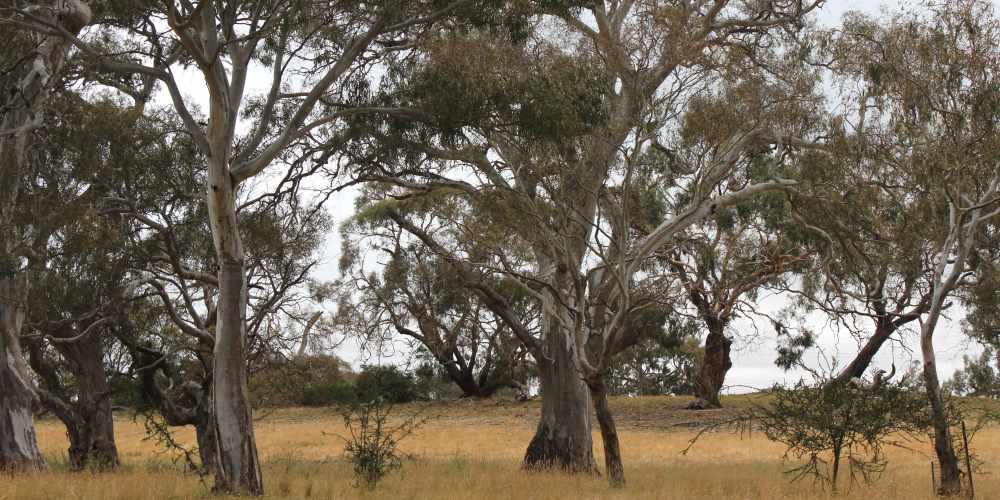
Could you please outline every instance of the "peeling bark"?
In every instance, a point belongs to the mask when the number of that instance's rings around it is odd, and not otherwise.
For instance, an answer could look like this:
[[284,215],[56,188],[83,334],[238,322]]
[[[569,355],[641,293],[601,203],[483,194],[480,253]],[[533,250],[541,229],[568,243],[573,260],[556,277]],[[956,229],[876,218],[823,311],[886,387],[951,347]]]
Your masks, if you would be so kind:
[[542,398],[541,416],[535,434],[528,447],[523,462],[523,467],[527,469],[541,469],[556,468],[571,472],[596,473],[597,469],[593,453],[590,392],[577,370],[570,347],[558,332],[553,332],[545,340],[550,358],[540,365],[539,376],[541,384]]
[[213,356],[212,416],[214,434],[217,446],[216,491],[263,495],[263,484],[256,446],[248,394],[245,355],[245,340],[247,292],[243,250],[238,229],[235,196],[235,186],[224,163],[214,160],[210,162],[208,179],[209,217],[219,264],[219,292],[216,335]]
[[46,467],[45,461],[38,446],[34,425],[32,407],[37,398],[21,349],[19,337],[24,318],[24,311],[21,306],[25,284],[21,281],[9,278],[0,279],[0,470],[42,469]]
[[709,333],[706,339],[704,351],[704,358],[695,382],[695,394],[699,400],[700,406],[704,408],[721,408],[720,392],[724,384],[727,372],[732,367],[731,352],[732,340],[724,336],[725,325],[720,322],[709,323]]

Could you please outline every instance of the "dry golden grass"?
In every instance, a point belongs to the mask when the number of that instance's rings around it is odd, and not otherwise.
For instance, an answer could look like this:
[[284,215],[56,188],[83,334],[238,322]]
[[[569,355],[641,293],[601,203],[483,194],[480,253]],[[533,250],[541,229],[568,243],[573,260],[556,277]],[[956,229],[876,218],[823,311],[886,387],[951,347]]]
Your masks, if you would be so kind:
[[[619,414],[628,486],[622,491],[611,490],[602,479],[551,473],[523,473],[517,467],[532,430],[538,410],[537,403],[462,402],[431,406],[427,411],[437,417],[402,444],[414,458],[371,493],[353,487],[349,466],[341,459],[342,442],[333,435],[342,431],[340,420],[332,410],[282,410],[266,416],[255,426],[269,498],[473,499],[641,498],[656,499],[813,499],[916,500],[932,498],[929,473],[930,451],[925,445],[915,451],[893,450],[888,471],[873,487],[859,487],[835,497],[806,482],[790,483],[782,472],[788,464],[782,462],[782,447],[757,435],[747,438],[725,433],[708,435],[688,456],[678,454],[694,433],[689,429],[693,413],[676,411],[682,400],[667,398],[614,399],[613,406]],[[211,497],[205,486],[147,441],[141,424],[122,417],[116,428],[124,468],[111,474],[65,473],[65,435],[59,422],[47,420],[39,423],[39,438],[53,468],[49,473],[0,478],[0,499],[178,499]],[[1000,429],[988,429],[978,436],[975,448],[988,462],[988,469],[1000,455]],[[976,485],[979,498],[1000,498],[1000,478],[994,475],[979,475]],[[194,440],[190,430],[177,433],[187,444]],[[708,414],[701,418],[723,418],[724,413]],[[732,406],[745,405],[745,400],[731,399]]]

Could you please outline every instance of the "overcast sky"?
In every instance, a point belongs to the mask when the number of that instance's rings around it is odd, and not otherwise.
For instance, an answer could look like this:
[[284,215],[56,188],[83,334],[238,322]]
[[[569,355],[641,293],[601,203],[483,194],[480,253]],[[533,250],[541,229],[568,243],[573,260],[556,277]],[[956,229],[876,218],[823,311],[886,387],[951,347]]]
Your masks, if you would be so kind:
[[[759,335],[751,342],[738,342],[734,347],[734,365],[727,378],[730,392],[744,392],[753,388],[763,388],[778,382],[794,382],[804,374],[797,372],[786,373],[774,365],[776,342],[773,330],[764,322],[760,322]],[[961,334],[959,317],[941,323],[936,338],[939,368],[942,378],[947,379],[961,364],[963,354],[979,354],[980,348],[965,341]],[[822,319],[816,316],[808,325],[815,331],[821,333],[819,340],[822,356],[815,351],[807,354],[806,360],[811,366],[829,368],[823,360],[838,359],[841,365],[849,361],[859,349],[857,341],[848,335],[840,336],[825,326]],[[819,13],[819,21],[826,25],[835,24],[846,11],[855,10],[877,15],[885,6],[891,11],[914,2],[883,2],[867,0],[830,0]],[[338,231],[334,231],[329,236],[316,278],[324,280],[337,278],[337,263],[340,244]],[[899,368],[905,368],[912,360],[919,360],[919,351],[909,351],[901,346],[887,344],[876,360],[876,365],[887,369],[894,361]],[[207,93],[200,77],[192,71],[177,75],[184,93],[193,98],[194,102],[207,102]],[[350,216],[353,210],[354,192],[347,191],[332,199],[328,206],[337,226]],[[268,72],[256,72],[257,78],[252,74],[248,87],[250,92],[263,92],[270,83]],[[348,342],[339,348],[336,354],[356,365],[363,361],[356,347]],[[771,295],[760,302],[763,310],[774,313],[784,305],[785,300]],[[754,330],[747,320],[737,320],[734,324],[735,331],[748,332]],[[906,339],[905,345],[917,348],[917,335],[912,331],[904,335]],[[157,100],[163,105],[170,105],[166,95]],[[1000,0],[994,0],[995,6]]]
[[[773,364],[777,345],[774,330],[765,322],[758,321],[758,333],[753,340],[735,343],[733,355],[733,366],[727,377],[728,392],[742,392],[771,386],[776,382],[793,383],[806,374],[800,371],[785,372]],[[860,348],[857,340],[846,334],[840,334],[825,325],[825,318],[816,315],[807,325],[819,334],[819,349],[810,351],[804,359],[813,368],[830,369],[829,362],[836,360],[842,365],[850,361]],[[961,333],[960,316],[941,322],[936,337],[939,371],[943,379],[950,378],[953,372],[962,365],[963,354],[978,354],[981,349],[965,340]],[[912,2],[882,2],[866,0],[834,0],[828,1],[818,18],[822,24],[832,25],[837,22],[846,11],[857,10],[878,15],[886,6],[891,11]],[[887,369],[894,362],[901,371],[913,361],[919,361],[918,336],[913,330],[903,334],[905,346],[887,344],[875,359],[875,366]],[[334,278],[337,273],[336,265],[340,244],[337,232],[330,234],[324,262],[319,271],[320,278]],[[338,224],[352,214],[354,197],[348,192],[329,207]],[[769,313],[775,313],[785,305],[785,299],[772,295],[761,300],[761,309]],[[350,344],[339,347],[337,354],[357,364],[362,361],[356,348]],[[747,319],[734,321],[734,332],[752,332],[754,328]]]

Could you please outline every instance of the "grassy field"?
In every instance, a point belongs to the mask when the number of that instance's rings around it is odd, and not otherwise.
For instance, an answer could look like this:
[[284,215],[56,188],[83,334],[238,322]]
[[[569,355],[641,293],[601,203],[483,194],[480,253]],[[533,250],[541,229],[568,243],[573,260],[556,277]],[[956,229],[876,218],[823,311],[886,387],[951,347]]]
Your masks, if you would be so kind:
[[[783,448],[757,435],[748,438],[726,433],[709,434],[686,456],[679,455],[701,420],[726,418],[728,411],[692,412],[680,410],[684,399],[660,397],[616,399],[611,404],[618,415],[628,484],[624,491],[611,490],[601,478],[521,472],[517,467],[536,420],[538,402],[468,401],[434,404],[422,410],[433,418],[402,445],[413,458],[371,493],[354,488],[349,466],[341,457],[343,442],[335,435],[343,430],[340,419],[332,410],[314,409],[281,410],[262,415],[256,430],[269,498],[497,499],[616,498],[685,499],[931,499],[930,450],[925,444],[911,451],[893,449],[887,474],[872,487],[857,487],[845,494],[832,495],[807,482],[790,483],[782,472],[790,463],[782,461]],[[208,488],[145,438],[142,424],[122,416],[116,428],[123,469],[107,474],[65,472],[66,438],[59,422],[45,419],[39,423],[39,438],[53,471],[33,475],[0,478],[0,499],[146,499],[211,497]],[[1000,429],[987,429],[978,436],[974,448],[987,461],[986,470],[995,470],[1000,453]],[[1000,498],[1000,478],[995,474],[978,475],[976,485],[978,498]],[[734,408],[748,403],[747,396],[723,400]],[[187,443],[194,441],[191,431],[178,431],[178,438]],[[595,433],[595,451],[600,455],[599,437]]]

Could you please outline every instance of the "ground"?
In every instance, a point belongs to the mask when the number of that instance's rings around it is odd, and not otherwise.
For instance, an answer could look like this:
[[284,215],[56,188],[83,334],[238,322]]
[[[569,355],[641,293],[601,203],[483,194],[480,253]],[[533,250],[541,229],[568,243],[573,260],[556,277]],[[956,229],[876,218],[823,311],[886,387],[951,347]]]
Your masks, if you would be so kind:
[[[916,443],[912,450],[892,450],[888,469],[879,482],[835,496],[808,481],[790,483],[782,472],[795,462],[783,461],[783,448],[760,435],[742,436],[722,431],[705,436],[687,456],[680,453],[702,422],[727,419],[733,410],[684,411],[685,398],[655,397],[647,398],[614,398],[610,404],[618,416],[628,485],[621,491],[611,490],[602,478],[521,472],[517,466],[531,436],[539,409],[539,402],[489,401],[467,400],[423,406],[421,411],[431,419],[402,445],[411,458],[372,493],[354,487],[349,465],[342,459],[341,420],[333,409],[294,409],[259,412],[256,433],[264,470],[265,487],[270,498],[475,499],[639,498],[650,499],[814,499],[914,500],[931,499],[930,448]],[[38,426],[40,443],[51,465],[52,471],[28,476],[2,477],[0,499],[178,499],[211,497],[208,487],[172,460],[173,456],[145,438],[144,426],[123,413],[115,425],[124,468],[111,474],[65,472],[67,439],[58,421],[42,419]],[[987,473],[1000,465],[1000,428],[987,428],[977,436],[973,447],[986,462],[975,483],[977,498],[1000,498],[1000,476]],[[734,409],[749,404],[756,395],[724,398],[723,403]],[[176,433],[187,444],[194,440],[190,430]],[[601,464],[599,436],[595,435],[595,451]]]

